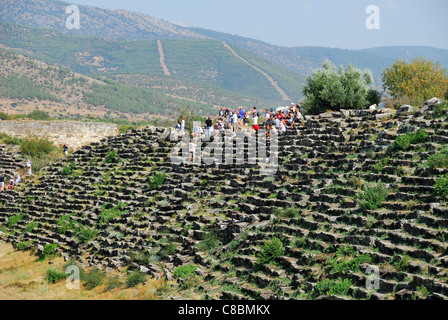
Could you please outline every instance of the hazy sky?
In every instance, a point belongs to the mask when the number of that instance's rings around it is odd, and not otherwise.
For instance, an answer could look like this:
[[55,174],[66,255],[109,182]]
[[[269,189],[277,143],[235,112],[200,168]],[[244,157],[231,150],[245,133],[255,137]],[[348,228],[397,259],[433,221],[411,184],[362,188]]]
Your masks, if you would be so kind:
[[[335,47],[345,49],[360,49],[380,46],[403,45],[420,45],[448,49],[448,0],[442,0],[125,0],[65,0],[71,3],[82,4],[111,9],[126,9],[154,16],[183,26],[198,27],[244,36],[283,46],[316,46]],[[369,30],[366,26],[366,21],[370,15],[365,12],[368,5],[376,5],[380,10],[380,30]]]

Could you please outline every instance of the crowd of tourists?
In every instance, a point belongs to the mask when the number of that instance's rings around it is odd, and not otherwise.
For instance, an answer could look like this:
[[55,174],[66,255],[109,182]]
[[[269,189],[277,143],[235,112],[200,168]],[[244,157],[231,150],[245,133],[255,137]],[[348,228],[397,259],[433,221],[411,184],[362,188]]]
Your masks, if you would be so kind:
[[[8,190],[12,190],[13,188],[21,183],[22,179],[20,173],[16,172],[12,177],[8,180],[5,173],[0,174],[0,191]],[[25,178],[32,175],[32,163],[30,159],[26,159],[28,160],[25,163]]]
[[[190,162],[196,162],[196,157],[197,141],[203,137],[208,138],[215,137],[223,135],[227,132],[232,132],[235,136],[239,131],[249,135],[257,134],[263,128],[267,138],[271,137],[272,132],[281,135],[286,134],[288,128],[292,128],[294,124],[303,120],[304,118],[301,112],[301,105],[292,103],[290,107],[283,107],[260,110],[256,106],[249,110],[244,110],[243,106],[235,110],[227,108],[221,107],[218,113],[215,117],[209,116],[205,122],[205,126],[194,124],[192,132],[190,134],[189,150],[190,158]],[[185,119],[180,119],[176,127],[175,134],[178,139],[186,134]]]
[[[221,107],[218,114],[214,118],[210,116],[205,122],[205,127],[195,124],[193,128],[192,136],[195,140],[201,138],[205,135],[207,138],[224,134],[226,130],[235,133],[240,132],[244,132],[251,135],[263,128],[268,138],[274,132],[283,135],[287,132],[288,128],[293,127],[295,123],[304,119],[301,110],[301,105],[292,103],[290,107],[283,107],[260,110],[256,106],[249,110],[244,110],[242,106],[235,110],[227,108]],[[185,124],[185,120],[181,118],[176,127],[176,134],[179,138],[184,135],[186,131]]]
[[[9,183],[5,174],[6,173],[4,173],[0,175],[0,191],[9,190],[11,190],[17,185],[21,182],[21,177],[19,173],[17,173],[12,177],[10,178]],[[8,183],[8,185],[6,187],[6,183]]]
[[[20,173],[16,172],[14,176],[10,178],[8,183],[8,178],[7,178],[5,173],[0,174],[0,191],[9,190],[11,190],[21,182],[22,180]],[[32,161],[28,158],[25,163],[24,179],[32,175]],[[63,152],[66,157],[68,156],[69,148],[67,144],[63,144]]]

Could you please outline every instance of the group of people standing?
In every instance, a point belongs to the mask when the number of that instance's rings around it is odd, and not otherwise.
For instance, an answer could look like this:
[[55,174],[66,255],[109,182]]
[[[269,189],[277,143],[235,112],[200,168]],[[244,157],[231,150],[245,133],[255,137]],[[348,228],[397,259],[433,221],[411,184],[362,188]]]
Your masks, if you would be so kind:
[[[7,188],[6,185],[7,179],[5,173],[4,173],[0,175],[0,191],[9,190],[11,190],[22,181],[20,173],[17,173],[10,179]],[[25,178],[32,175],[32,162],[29,158],[25,163]],[[69,148],[67,144],[63,144],[63,151],[65,156],[68,156]]]
[[[14,186],[18,185],[21,181],[21,177],[19,173],[16,174],[16,175],[9,180],[9,183],[7,187],[8,190],[12,190]],[[4,191],[6,188],[5,189],[6,179],[7,181],[5,173],[4,173],[0,175],[0,191]]]
[[[216,136],[225,132],[225,130],[230,130],[235,133],[240,132],[248,132],[250,135],[262,128],[265,130],[268,137],[274,132],[281,134],[285,134],[288,128],[293,127],[295,123],[304,119],[301,113],[301,105],[292,103],[290,107],[283,107],[275,109],[266,109],[260,112],[259,108],[255,107],[246,112],[241,106],[236,110],[232,110],[228,108],[221,107],[216,118],[208,117],[205,123],[205,132],[200,125],[195,125],[193,129],[193,138],[200,138],[204,133],[207,137]],[[180,120],[176,128],[181,137],[185,132],[185,120]],[[263,117],[264,121],[260,122]]]
[[[244,132],[250,135],[258,132],[262,127],[265,131],[268,139],[274,131],[280,135],[286,134],[288,128],[293,127],[295,123],[303,120],[304,118],[301,112],[301,105],[292,103],[290,107],[284,107],[268,109],[261,111],[256,107],[246,111],[241,107],[235,110],[227,108],[221,107],[218,114],[214,120],[210,115],[205,122],[205,128],[198,124],[194,124],[189,145],[190,158],[190,162],[195,162],[195,158],[197,145],[196,141],[204,136],[208,138],[222,134],[227,130],[235,134],[238,132]],[[180,119],[176,127],[175,133],[177,137],[182,137],[185,133],[185,119]],[[260,123],[260,119],[265,120]]]

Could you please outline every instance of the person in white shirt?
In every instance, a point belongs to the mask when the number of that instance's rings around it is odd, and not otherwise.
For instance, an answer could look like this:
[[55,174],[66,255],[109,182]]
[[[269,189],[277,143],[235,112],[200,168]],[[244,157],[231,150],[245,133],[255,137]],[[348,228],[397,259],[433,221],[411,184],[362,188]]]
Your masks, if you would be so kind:
[[256,107],[253,107],[252,115],[253,119],[253,125],[257,125],[258,123],[258,111]]
[[237,132],[238,130],[238,125],[239,127],[238,120],[238,113],[236,112],[234,112],[232,117],[232,121],[234,129],[234,132]]
[[194,139],[191,139],[189,145],[190,159],[190,163],[194,163],[196,158],[196,149],[197,145]]
[[286,133],[286,127],[283,121],[281,121],[280,124],[280,134],[283,135]]
[[21,178],[20,174],[17,174],[15,181],[15,183],[16,185],[20,183],[21,182]]
[[32,161],[31,163],[30,159],[27,159],[25,166],[26,168],[26,176],[31,176],[32,172]]

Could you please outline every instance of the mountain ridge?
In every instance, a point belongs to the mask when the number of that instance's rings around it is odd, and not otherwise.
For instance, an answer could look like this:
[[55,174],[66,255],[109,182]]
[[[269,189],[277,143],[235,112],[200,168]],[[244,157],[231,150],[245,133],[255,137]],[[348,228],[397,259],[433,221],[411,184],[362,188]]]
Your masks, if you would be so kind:
[[[157,44],[158,40],[153,39],[143,40],[122,40],[66,35],[53,30],[0,23],[0,43],[8,47],[13,48],[36,59],[66,67],[76,72],[89,75],[134,74],[165,74],[160,62],[160,52]],[[162,41],[165,63],[174,77],[181,78],[191,81],[199,81],[257,99],[276,101],[283,99],[273,85],[258,70],[254,69],[236,57],[220,42],[216,40],[198,39],[166,39]],[[242,57],[272,77],[289,96],[298,96],[305,79],[299,74],[290,71],[270,61],[241,48],[233,48]]]
[[[79,5],[82,16],[81,28],[77,30],[67,30],[63,24],[66,17],[64,9],[71,3],[58,0],[44,0],[40,1],[22,0],[15,1],[5,0],[0,8],[0,21],[17,24],[48,28],[70,35],[85,35],[108,38],[136,40],[140,39],[212,39],[225,42],[231,45],[236,45],[272,61],[293,72],[309,75],[317,68],[321,67],[323,60],[328,59],[337,65],[346,65],[350,63],[361,69],[367,68],[371,69],[377,82],[381,81],[381,72],[398,58],[405,58],[407,50],[413,56],[417,56],[421,52],[427,57],[442,64],[446,68],[448,68],[448,50],[422,46],[399,46],[395,48],[404,48],[404,53],[394,49],[393,56],[384,53],[383,47],[377,47],[358,50],[310,46],[288,47],[273,45],[263,41],[217,31],[194,27],[185,27],[148,15],[132,11],[121,9],[116,10],[104,9],[91,6]],[[415,54],[411,51],[420,47]]]

